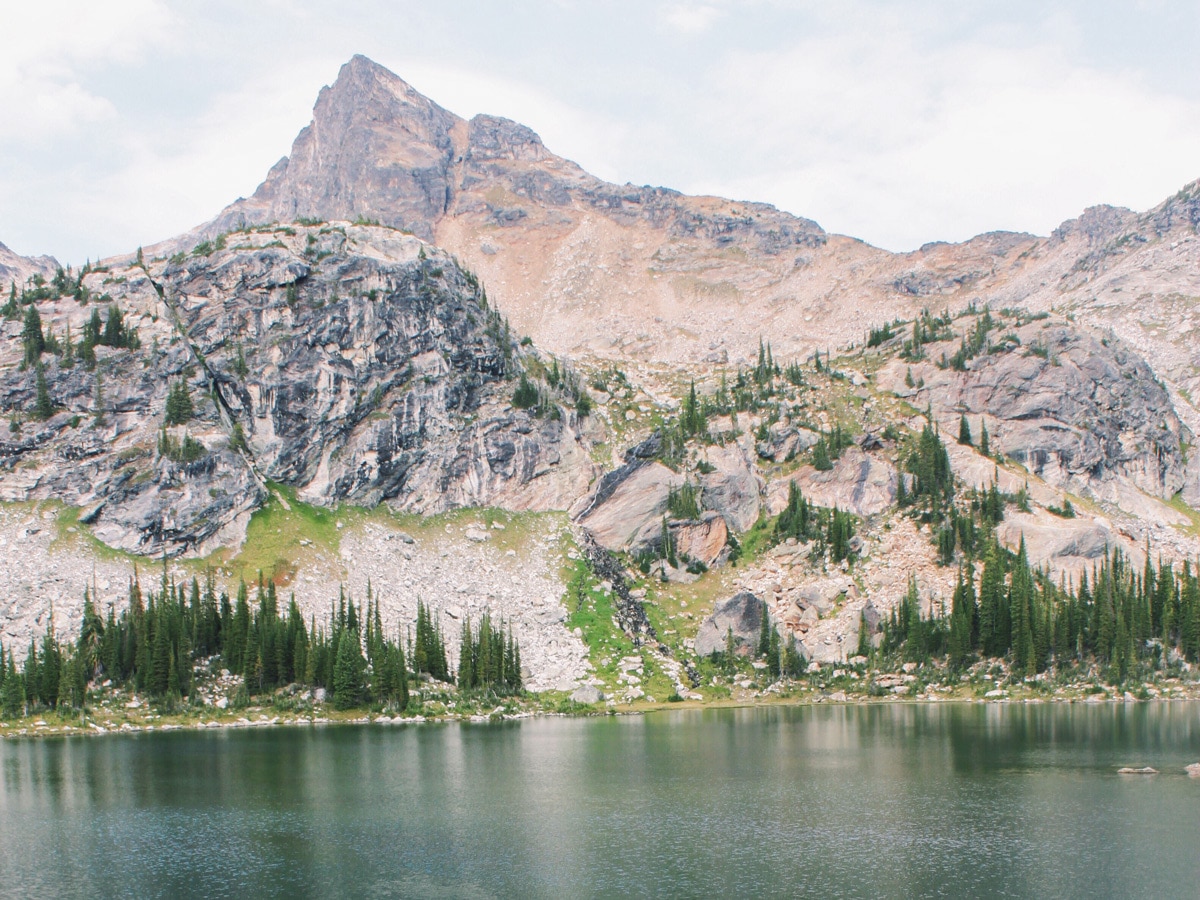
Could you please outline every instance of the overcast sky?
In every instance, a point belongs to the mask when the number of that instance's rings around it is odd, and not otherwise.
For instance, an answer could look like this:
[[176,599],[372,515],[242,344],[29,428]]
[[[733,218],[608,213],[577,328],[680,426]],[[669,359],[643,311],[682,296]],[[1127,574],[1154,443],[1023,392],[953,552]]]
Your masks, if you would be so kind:
[[336,4],[288,0],[177,2],[162,0],[0,0],[0,241],[23,254],[49,253],[70,262],[121,252],[187,230],[254,189],[308,121],[317,93],[354,52],[368,55],[447,108],[466,117],[482,111],[517,119],[538,131],[549,148],[607,179],[764,201],[894,251],[1000,228],[1044,233],[1096,202],[1147,209],[1200,175],[1200,3],[1162,0],[1048,0],[749,2],[456,2],[344,0]]

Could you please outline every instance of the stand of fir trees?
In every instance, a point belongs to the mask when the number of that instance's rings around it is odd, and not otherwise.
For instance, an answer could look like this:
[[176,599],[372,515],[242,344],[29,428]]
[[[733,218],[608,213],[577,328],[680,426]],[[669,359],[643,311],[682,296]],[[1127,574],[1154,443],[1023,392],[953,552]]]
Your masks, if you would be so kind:
[[368,583],[365,609],[341,594],[327,621],[305,620],[293,596],[281,611],[275,584],[260,578],[254,593],[241,581],[233,599],[217,590],[212,578],[179,583],[165,573],[157,590],[144,591],[136,575],[130,579],[127,606],[118,615],[111,605],[103,618],[86,588],[80,635],[74,644],[59,641],[52,622],[41,640],[32,642],[20,667],[12,651],[0,645],[0,713],[10,718],[43,709],[81,709],[86,705],[89,683],[111,682],[113,687],[142,693],[172,709],[193,696],[195,674],[206,662],[210,671],[225,670],[243,676],[242,701],[291,685],[324,689],[336,707],[346,709],[368,705],[404,709],[409,703],[409,680],[423,676],[449,684],[458,681],[461,690],[506,695],[522,691],[520,648],[510,628],[494,626],[486,616],[477,629],[465,625],[459,674],[449,670],[443,634],[428,606],[419,600],[414,633],[388,635],[382,623],[380,607]]
[[819,557],[828,548],[832,560],[839,561],[855,557],[851,542],[854,535],[854,520],[850,513],[841,511],[835,506],[832,510],[811,504],[803,495],[794,480],[790,484],[787,504],[777,519],[774,528],[776,539],[781,540],[792,537],[801,542],[813,542],[813,553]]
[[916,580],[885,624],[879,662],[898,660],[921,662],[944,656],[951,669],[960,670],[977,660],[1006,659],[1015,677],[1029,677],[1052,670],[1060,674],[1096,669],[1111,685],[1148,678],[1154,672],[1168,669],[1180,659],[1193,663],[1200,661],[1200,574],[1186,561],[1178,572],[1170,562],[1154,564],[1147,546],[1146,563],[1139,571],[1119,550],[1113,550],[1075,586],[1063,580],[1056,584],[1045,572],[1030,566],[1023,540],[1015,555],[992,540],[983,556],[981,571],[970,561],[960,568],[950,610],[944,615],[923,615]]

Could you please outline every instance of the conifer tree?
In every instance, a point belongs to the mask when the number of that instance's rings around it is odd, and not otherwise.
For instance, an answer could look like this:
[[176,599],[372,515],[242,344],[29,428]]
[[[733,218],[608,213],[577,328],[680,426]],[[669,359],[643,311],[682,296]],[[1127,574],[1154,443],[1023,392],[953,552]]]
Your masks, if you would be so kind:
[[794,635],[789,634],[787,643],[783,651],[782,670],[785,675],[790,678],[797,678],[803,675],[806,667],[805,660],[797,650]]
[[1004,601],[1004,571],[999,549],[993,544],[985,561],[979,589],[979,641],[984,653],[989,656],[999,656],[1007,650],[1009,637],[1004,633],[1001,607]]
[[27,308],[25,313],[22,334],[22,342],[24,353],[24,365],[28,366],[36,364],[45,348],[44,338],[41,319],[35,304],[31,303]]
[[965,446],[973,446],[973,442],[969,424],[965,414],[960,416],[958,443]]
[[[0,710],[5,716],[10,718],[19,716],[24,713],[26,702],[26,697],[24,681],[18,673],[12,653],[10,649],[3,685],[0,689]],[[4,660],[0,657],[0,666]]]
[[194,415],[194,408],[187,385],[186,379],[182,378],[169,389],[166,405],[166,425],[178,425],[187,423]]
[[65,329],[65,334],[63,344],[63,351],[60,365],[64,370],[73,368],[75,361],[75,349],[71,338],[70,323],[68,322]]
[[813,466],[818,471],[830,471],[833,467],[828,448],[824,437],[821,437],[813,447]]
[[1022,536],[1016,561],[1014,565],[1009,591],[1014,671],[1030,678],[1037,672],[1037,663],[1033,635],[1033,585],[1024,540]]
[[44,421],[50,418],[55,411],[50,396],[43,367],[39,359],[35,362],[36,368],[36,396],[34,413],[37,418]]
[[363,672],[365,664],[358,638],[349,628],[341,633],[333,675],[333,690],[335,706],[342,709],[352,708],[361,702],[363,691]]
[[768,672],[772,680],[778,679],[781,676],[783,660],[781,658],[779,636],[777,629],[771,628],[769,634],[767,656]]

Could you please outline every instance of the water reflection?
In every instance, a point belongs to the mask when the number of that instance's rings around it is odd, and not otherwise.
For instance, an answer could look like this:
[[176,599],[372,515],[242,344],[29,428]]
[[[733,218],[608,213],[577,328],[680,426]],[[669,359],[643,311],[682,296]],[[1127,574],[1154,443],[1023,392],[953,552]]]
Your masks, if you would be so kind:
[[[0,892],[28,896],[265,896],[278,895],[449,896],[702,895],[978,896],[1189,895],[1200,873],[1191,839],[1200,823],[1200,784],[1177,773],[1200,757],[1200,705],[879,705],[688,711],[588,720],[542,720],[494,725],[253,730],[6,742],[0,745]],[[1121,779],[1114,770],[1125,765],[1153,765],[1165,774],[1153,779]]]

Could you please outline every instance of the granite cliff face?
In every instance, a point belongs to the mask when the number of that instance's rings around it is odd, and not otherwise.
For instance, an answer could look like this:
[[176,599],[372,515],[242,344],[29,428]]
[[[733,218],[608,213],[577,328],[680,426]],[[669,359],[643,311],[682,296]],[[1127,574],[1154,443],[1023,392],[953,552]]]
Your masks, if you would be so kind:
[[[8,364],[0,381],[5,413],[14,423],[0,447],[5,466],[0,485],[7,499],[55,498],[84,508],[97,536],[111,545],[145,554],[193,552],[232,538],[264,499],[268,480],[295,487],[300,497],[325,506],[343,501],[370,506],[384,501],[427,514],[465,505],[502,505],[515,510],[565,508],[590,479],[591,465],[571,415],[543,419],[511,407],[512,377],[522,353],[496,313],[486,307],[476,280],[435,249],[387,228],[334,227],[269,229],[231,237],[226,248],[207,245],[191,255],[86,276],[96,293],[107,291],[141,341],[138,349],[97,348],[95,370],[44,354],[44,378],[55,411],[45,422],[35,419],[37,375],[21,366],[20,322],[6,324],[1,350]],[[49,333],[82,335],[92,311],[69,297],[40,305]],[[188,386],[195,418],[166,427],[168,392],[182,383]],[[201,443],[189,453],[163,448],[165,439],[181,445],[188,439]]]
[[[1169,499],[1188,482],[1181,446],[1194,438],[1179,418],[1167,392],[1147,364],[1118,339],[1097,339],[1061,320],[1038,320],[1007,332],[992,351],[967,362],[960,372],[953,367],[940,368],[930,360],[956,352],[957,341],[928,346],[928,360],[916,364],[893,359],[879,374],[879,384],[923,408],[930,407],[949,434],[956,435],[959,417],[965,415],[976,436],[986,426],[993,446],[1052,485],[1098,496],[1119,482],[1158,498]],[[921,387],[908,386],[915,377]]]

